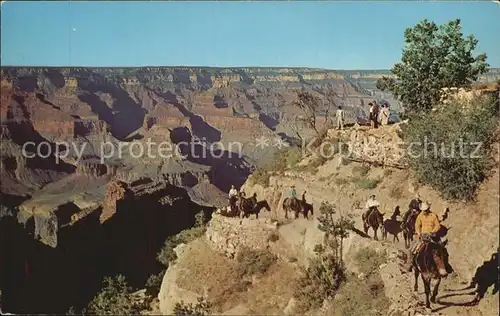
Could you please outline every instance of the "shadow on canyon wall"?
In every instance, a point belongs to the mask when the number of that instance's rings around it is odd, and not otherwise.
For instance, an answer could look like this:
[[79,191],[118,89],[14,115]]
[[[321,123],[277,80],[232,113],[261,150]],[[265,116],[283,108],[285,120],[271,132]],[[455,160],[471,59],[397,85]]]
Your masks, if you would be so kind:
[[[140,104],[136,103],[124,89],[118,84],[107,81],[102,75],[94,74],[93,75],[79,78],[77,87],[85,93],[79,95],[79,99],[87,104],[91,107],[92,111],[99,115],[99,119],[104,121],[110,126],[112,135],[118,139],[122,140],[132,133],[142,127],[146,111]],[[100,93],[108,93],[113,99],[112,109],[97,95]]]
[[[0,219],[0,286],[2,290],[2,310],[14,313],[65,313],[72,305],[78,310],[86,306],[101,288],[103,276],[124,275],[131,286],[141,288],[151,274],[159,273],[163,268],[155,259],[167,237],[193,225],[195,214],[202,210],[210,218],[212,209],[202,207],[190,201],[185,190],[170,185],[166,189],[140,197],[131,195],[120,201],[117,206],[117,213],[102,225],[99,220],[101,209],[97,209],[89,215],[72,225],[59,225],[57,248],[52,248],[33,238],[33,221],[28,221],[24,227],[15,217],[9,216]],[[60,223],[65,222],[76,206],[70,202],[60,211],[65,214],[58,215]],[[165,195],[176,197],[171,205],[163,205],[158,201]]]
[[186,156],[187,160],[194,163],[211,167],[211,172],[209,175],[211,182],[221,190],[227,192],[231,185],[240,186],[246,181],[251,172],[250,165],[240,153],[236,152],[232,152],[222,149],[217,149],[214,145],[213,147],[207,142],[205,143],[201,142],[197,143],[190,131],[187,127],[180,127],[172,130],[171,137],[171,141],[177,145],[182,155]]

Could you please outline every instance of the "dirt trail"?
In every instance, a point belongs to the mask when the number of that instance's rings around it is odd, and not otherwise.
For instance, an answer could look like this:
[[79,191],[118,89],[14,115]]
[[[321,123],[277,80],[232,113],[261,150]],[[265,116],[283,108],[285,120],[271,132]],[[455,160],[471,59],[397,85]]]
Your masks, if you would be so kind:
[[[475,305],[471,304],[474,300],[476,296],[475,288],[470,288],[468,283],[461,281],[454,273],[446,278],[442,279],[440,284],[436,303],[431,304],[431,310],[425,309],[424,305],[425,299],[425,294],[422,280],[420,275],[418,281],[418,304],[423,309],[418,315],[435,316],[441,315],[452,316],[494,316],[498,315],[498,301],[495,308],[493,304],[498,300],[498,296],[490,296],[479,303]],[[395,249],[399,251],[407,251],[404,246],[404,240],[399,241],[401,242],[381,241],[388,250]],[[414,273],[406,273],[404,278],[409,284],[413,289]],[[453,254],[449,254],[452,263],[453,265]],[[432,282],[431,289],[435,282]]]

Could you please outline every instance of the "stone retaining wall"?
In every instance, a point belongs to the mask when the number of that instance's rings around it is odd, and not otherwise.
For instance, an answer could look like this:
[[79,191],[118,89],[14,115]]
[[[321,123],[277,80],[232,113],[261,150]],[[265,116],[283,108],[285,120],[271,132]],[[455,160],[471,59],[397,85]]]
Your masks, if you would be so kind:
[[205,236],[208,244],[216,251],[220,252],[230,258],[234,258],[240,249],[244,246],[254,249],[267,249],[269,238],[272,234],[277,234],[277,223],[272,223],[270,219],[261,219],[249,218],[243,219],[226,217],[218,214],[214,214],[210,222]]

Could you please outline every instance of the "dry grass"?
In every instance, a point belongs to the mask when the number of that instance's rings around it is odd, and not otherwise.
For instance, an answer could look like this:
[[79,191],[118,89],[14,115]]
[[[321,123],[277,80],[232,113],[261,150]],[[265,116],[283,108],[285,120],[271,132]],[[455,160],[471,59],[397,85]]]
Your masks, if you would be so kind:
[[239,273],[241,273],[238,262],[227,258],[221,254],[214,251],[202,240],[196,240],[186,246],[185,254],[178,261],[178,265],[182,270],[177,281],[178,286],[187,290],[195,292],[201,295],[206,291],[209,300],[213,307],[213,311],[217,313],[231,309],[241,304],[245,305],[257,314],[279,314],[284,308],[292,295],[291,284],[296,274],[293,267],[285,263],[274,263],[268,266],[265,272],[258,277],[258,281],[253,284],[248,281],[249,277],[242,278]]

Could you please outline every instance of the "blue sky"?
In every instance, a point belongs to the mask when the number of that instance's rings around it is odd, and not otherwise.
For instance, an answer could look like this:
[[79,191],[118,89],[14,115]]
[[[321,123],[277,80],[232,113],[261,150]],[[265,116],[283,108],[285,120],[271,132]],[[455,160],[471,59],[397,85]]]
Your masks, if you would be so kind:
[[500,67],[500,5],[490,1],[465,2],[369,1],[336,2],[294,1],[230,2],[93,2],[8,2],[2,3],[1,50],[2,65],[85,66],[222,66],[254,66],[313,67],[335,69],[366,69],[389,68],[400,59],[404,30],[425,18],[441,23],[457,18],[461,18],[465,34],[474,34],[479,40],[478,51],[487,53],[492,67]]

